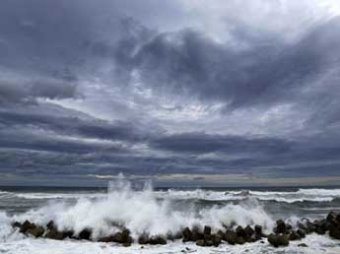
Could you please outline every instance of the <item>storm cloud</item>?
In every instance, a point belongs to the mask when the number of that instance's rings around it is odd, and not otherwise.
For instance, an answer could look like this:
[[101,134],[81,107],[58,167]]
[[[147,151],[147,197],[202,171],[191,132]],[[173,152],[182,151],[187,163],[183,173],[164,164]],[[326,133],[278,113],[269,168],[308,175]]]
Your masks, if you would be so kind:
[[318,1],[274,1],[256,0],[250,4],[246,1],[215,1],[208,5],[203,1],[160,1],[84,0],[59,1],[45,0],[5,0],[1,2],[0,15],[0,184],[36,184],[54,178],[72,184],[82,180],[89,184],[107,180],[122,172],[134,178],[153,178],[160,181],[176,181],[177,176],[198,176],[202,179],[213,179],[215,175],[239,175],[246,178],[291,179],[298,177],[310,178],[339,176],[340,130],[340,6],[337,1],[327,0],[322,4]]

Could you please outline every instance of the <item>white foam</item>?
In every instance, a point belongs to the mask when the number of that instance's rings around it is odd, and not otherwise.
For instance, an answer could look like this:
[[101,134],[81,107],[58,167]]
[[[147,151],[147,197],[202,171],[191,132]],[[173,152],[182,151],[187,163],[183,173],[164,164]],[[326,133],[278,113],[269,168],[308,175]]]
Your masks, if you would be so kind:
[[20,239],[22,239],[22,235],[19,235],[16,231],[16,230],[12,228],[11,223],[11,219],[5,212],[1,212],[0,210],[0,243],[3,242],[15,240]]
[[340,197],[340,189],[300,189],[296,192],[299,194],[315,196],[327,196],[336,197]]
[[107,195],[104,193],[15,193],[15,196],[20,198],[29,199],[76,199],[88,197],[86,198],[93,198],[104,197]]
[[228,201],[239,200],[243,200],[246,198],[244,197],[235,195],[234,193],[227,193],[219,191],[201,190],[202,189],[190,190],[176,190],[170,189],[169,191],[163,192],[159,191],[154,193],[159,197],[164,198],[164,197],[172,199],[197,199],[213,201]]
[[297,198],[291,197],[258,197],[259,200],[266,201],[272,201],[288,203],[303,202],[307,201],[316,202],[330,202],[335,199],[332,197],[295,197]]
[[4,212],[0,212],[0,223],[1,227],[0,234],[0,240],[2,240],[4,241],[7,237],[12,231],[12,230],[10,226],[10,218]]
[[0,191],[0,198],[7,198],[13,196],[14,194],[10,192],[4,191]]
[[249,198],[255,198],[262,201],[272,201],[288,203],[303,202],[307,201],[316,202],[330,202],[334,200],[334,198],[340,197],[340,190],[337,189],[333,191],[324,189],[313,190],[305,189],[301,189],[295,192],[285,192],[263,191],[226,191],[228,192],[221,191],[199,190],[169,190],[165,192],[157,192],[156,194],[160,197],[167,197],[175,199],[197,199],[215,201],[240,201],[245,200]]
[[170,198],[164,198],[159,200],[150,187],[146,187],[143,191],[132,191],[128,182],[118,182],[110,187],[110,191],[105,198],[90,199],[88,198],[80,198],[75,204],[71,204],[61,201],[50,202],[49,204],[39,209],[31,210],[23,215],[15,215],[13,219],[23,221],[27,219],[38,224],[44,224],[53,219],[61,229],[72,229],[77,233],[86,228],[92,228],[94,238],[110,234],[118,230],[112,224],[120,224],[128,228],[131,232],[133,237],[146,233],[153,235],[172,233],[177,233],[186,226],[190,226],[197,225],[202,227],[206,225],[212,226],[214,230],[223,229],[223,225],[229,225],[233,223],[244,226],[258,224],[269,230],[273,227],[273,219],[264,210],[256,200],[248,200],[239,205],[228,204],[221,207],[213,206],[198,209],[193,205],[177,209]]

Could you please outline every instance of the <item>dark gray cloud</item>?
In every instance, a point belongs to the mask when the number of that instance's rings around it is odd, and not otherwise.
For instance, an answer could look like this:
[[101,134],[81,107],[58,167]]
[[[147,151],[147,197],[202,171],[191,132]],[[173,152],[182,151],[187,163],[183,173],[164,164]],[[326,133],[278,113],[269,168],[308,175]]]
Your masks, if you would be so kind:
[[[289,11],[282,13],[274,2],[261,9],[264,0],[255,0],[255,5],[216,1],[207,9],[199,2],[167,1],[148,0],[141,2],[129,0],[59,0],[2,0],[0,12],[0,174],[6,174],[12,182],[30,176],[38,178],[34,183],[54,177],[61,179],[69,177],[71,182],[97,175],[109,176],[121,172],[132,175],[203,174],[243,174],[260,177],[328,176],[338,175],[340,146],[340,85],[340,24],[339,13],[331,13],[313,1],[303,1],[301,9],[291,1],[282,2]],[[310,5],[318,14],[306,11]]]
[[66,153],[74,153],[79,154],[101,152],[99,151],[118,152],[123,150],[119,145],[107,144],[90,142],[82,140],[76,140],[65,137],[54,137],[50,135],[47,135],[43,132],[36,132],[35,134],[25,131],[20,131],[20,129],[14,129],[10,130],[1,130],[1,139],[0,139],[2,148],[31,150],[40,151],[54,151]]
[[48,72],[52,73],[63,68],[81,61],[79,54],[82,46],[89,35],[89,31],[91,27],[79,1],[47,1],[35,0],[28,2],[18,0],[10,1],[6,0],[2,2],[2,7],[0,13],[0,28],[1,48],[0,46],[1,65],[19,68],[25,70],[33,70],[36,72]]
[[[217,43],[203,34],[192,30],[187,30],[171,33],[162,33],[152,37],[148,42],[134,45],[124,43],[116,49],[118,65],[122,65],[127,73],[138,71],[142,83],[156,90],[165,90],[171,93],[180,93],[190,96],[195,96],[203,100],[222,101],[230,107],[239,107],[279,103],[283,101],[295,100],[300,90],[309,85],[312,80],[325,73],[339,61],[340,57],[339,39],[340,33],[340,22],[339,18],[334,19],[319,25],[310,30],[299,40],[291,44],[287,44],[271,38],[259,42],[251,37],[241,38],[236,34],[234,38],[238,41],[246,40],[252,47],[246,50],[233,49],[223,44]],[[338,71],[332,75],[339,75]],[[133,54],[133,50],[138,52]],[[266,38],[266,34],[262,35]]]
[[[37,109],[33,107],[33,111],[27,111],[23,112],[17,111],[0,111],[0,124],[3,124],[2,129],[6,130],[14,127],[25,128],[35,128],[44,131],[52,131],[59,135],[71,136],[81,138],[90,138],[104,140],[109,140],[113,141],[118,140],[124,140],[132,142],[137,142],[147,138],[148,134],[146,131],[142,132],[133,123],[121,122],[109,122],[92,118],[87,118],[70,115],[57,114],[56,109],[50,110],[44,113],[33,112]],[[54,113],[57,115],[50,115]]]
[[43,79],[39,79],[34,81],[4,80],[0,80],[0,104],[13,103],[32,103],[36,102],[36,99],[58,99],[73,98],[77,97],[76,84],[68,81],[63,80]]
[[272,138],[255,138],[257,137],[250,138],[233,136],[213,135],[207,135],[204,133],[184,133],[182,134],[166,136],[152,141],[151,145],[158,149],[163,149],[176,152],[201,153],[222,152],[228,154],[239,153],[243,154],[252,153],[268,153],[272,154],[288,152],[293,145],[293,142]]

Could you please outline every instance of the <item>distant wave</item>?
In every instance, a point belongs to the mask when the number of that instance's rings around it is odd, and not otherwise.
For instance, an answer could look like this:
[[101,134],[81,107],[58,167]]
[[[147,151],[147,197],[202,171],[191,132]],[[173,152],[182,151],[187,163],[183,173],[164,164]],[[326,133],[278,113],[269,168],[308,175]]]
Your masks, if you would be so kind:
[[108,194],[102,193],[16,193],[15,196],[20,198],[29,199],[70,199],[88,198],[97,198],[104,197]]
[[161,197],[167,197],[179,199],[197,199],[215,201],[230,201],[245,200],[250,198],[254,198],[261,201],[272,201],[289,203],[302,202],[330,202],[340,197],[340,189],[332,190],[320,189],[316,189],[312,191],[307,189],[299,189],[298,191],[292,192],[257,191],[246,190],[238,191],[222,191],[198,190],[182,191],[174,190],[170,190],[166,192],[158,192],[157,194]]
[[325,196],[329,196],[340,197],[340,189],[300,189],[296,192],[299,194],[308,195]]
[[[293,192],[291,191],[254,191],[250,190],[232,191],[223,191],[203,190],[199,189],[195,190],[180,190],[170,189],[166,191],[154,191],[155,197],[181,200],[194,199],[212,201],[240,201],[250,199],[256,199],[260,201],[271,201],[287,203],[306,202],[329,202],[340,199],[340,189],[299,189]],[[25,199],[37,199],[41,200],[48,199],[69,199],[92,198],[104,198],[108,195],[104,193],[87,192],[79,193],[72,192],[58,193],[28,192],[16,192],[0,191],[0,197],[10,196]]]

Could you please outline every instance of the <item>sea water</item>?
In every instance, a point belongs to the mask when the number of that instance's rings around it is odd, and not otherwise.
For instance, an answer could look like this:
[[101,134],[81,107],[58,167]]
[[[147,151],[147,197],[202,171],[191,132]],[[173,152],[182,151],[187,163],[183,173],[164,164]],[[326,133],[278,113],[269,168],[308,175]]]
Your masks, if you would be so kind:
[[[323,236],[312,234],[299,241],[290,242],[288,247],[276,249],[270,246],[265,238],[263,242],[248,243],[234,246],[225,243],[217,247],[199,247],[192,243],[182,243],[181,240],[168,241],[167,245],[159,246],[142,246],[136,243],[129,247],[124,247],[114,243],[104,243],[94,242],[98,238],[112,234],[119,231],[120,227],[114,225],[124,226],[130,230],[131,236],[135,239],[142,234],[159,235],[176,234],[186,227],[210,225],[215,232],[226,227],[234,225],[248,226],[261,225],[265,232],[271,232],[277,219],[281,218],[293,225],[303,218],[316,219],[323,218],[331,211],[340,211],[340,188],[278,188],[272,187],[264,188],[239,188],[173,189],[169,188],[153,189],[150,184],[137,188],[127,181],[122,180],[111,183],[108,189],[96,188],[6,187],[0,187],[0,253],[18,254],[23,253],[57,253],[83,254],[110,253],[340,253],[340,241],[331,239],[327,234]],[[26,220],[45,226],[52,219],[61,230],[73,230],[76,234],[85,228],[91,228],[93,241],[80,241],[68,239],[61,241],[45,239],[38,239],[20,234],[17,229],[12,228],[11,223],[15,221],[22,222]],[[297,247],[301,243],[305,243],[309,247]]]

